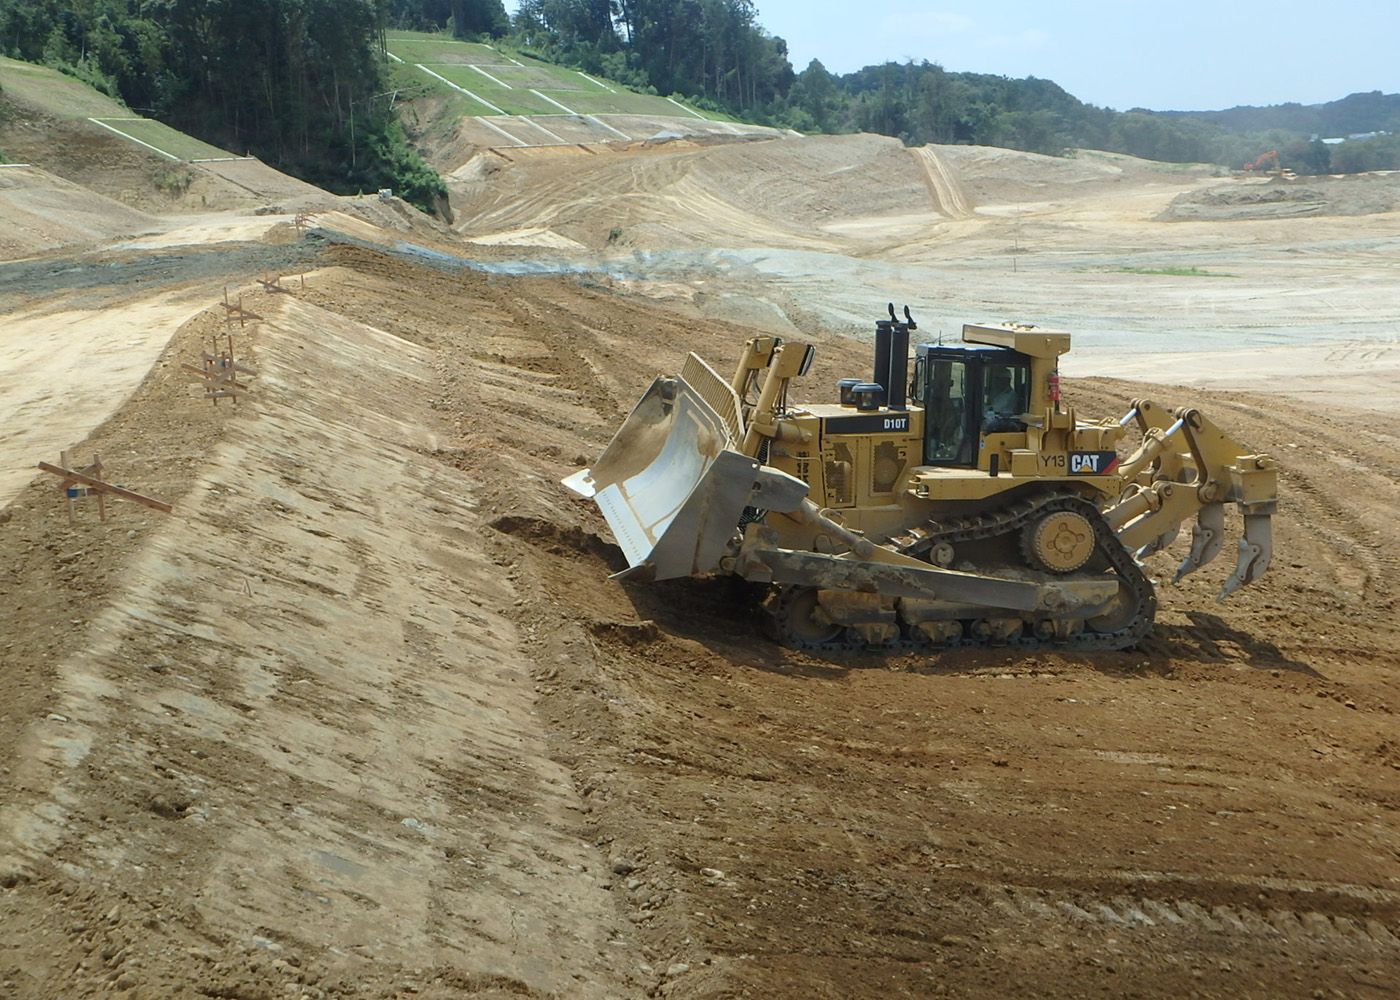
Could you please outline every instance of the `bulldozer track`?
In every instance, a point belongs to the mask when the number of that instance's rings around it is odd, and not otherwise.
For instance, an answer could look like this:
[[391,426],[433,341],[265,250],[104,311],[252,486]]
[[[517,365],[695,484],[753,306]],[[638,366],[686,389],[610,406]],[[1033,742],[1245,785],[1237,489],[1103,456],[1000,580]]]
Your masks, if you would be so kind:
[[[1075,493],[1059,491],[1026,498],[1003,509],[948,521],[929,521],[889,540],[889,545],[902,554],[926,560],[936,544],[982,540],[1019,531],[1038,516],[1058,511],[1073,511],[1087,518],[1095,533],[1095,550],[1105,557],[1116,574],[1129,589],[1135,602],[1135,612],[1127,624],[1115,631],[1099,633],[1082,631],[1045,641],[1027,633],[1006,640],[977,639],[965,628],[961,639],[937,645],[906,636],[875,648],[922,650],[994,645],[1022,648],[1045,646],[1068,650],[1118,650],[1132,647],[1149,633],[1156,613],[1156,597],[1151,583],[1130,553],[1119,543],[1117,536],[1094,504]],[[787,621],[787,613],[803,587],[783,587],[767,605],[767,629],[774,638],[792,648],[836,652],[869,648],[849,628],[828,641],[814,642],[798,634]]]
[[1275,907],[1253,907],[1180,899],[1164,899],[1126,893],[1104,896],[1012,885],[982,889],[983,898],[1008,921],[1023,924],[1043,922],[1068,923],[1087,928],[1097,925],[1119,932],[1198,934],[1204,932],[1216,935],[1269,939],[1285,945],[1344,949],[1390,955],[1400,954],[1400,927],[1359,910],[1353,914],[1325,913],[1318,910]]

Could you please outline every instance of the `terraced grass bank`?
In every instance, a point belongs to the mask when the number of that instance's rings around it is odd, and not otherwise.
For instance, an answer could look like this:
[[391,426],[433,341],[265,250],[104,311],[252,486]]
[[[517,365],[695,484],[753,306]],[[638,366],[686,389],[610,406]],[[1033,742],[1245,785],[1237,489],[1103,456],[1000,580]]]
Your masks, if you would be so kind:
[[109,131],[149,149],[169,159],[194,162],[205,160],[217,160],[241,158],[232,153],[181,132],[161,122],[150,119],[134,117],[99,118],[91,116],[90,121]]
[[135,115],[120,102],[92,88],[88,84],[48,67],[0,57],[0,92],[61,121],[86,121],[171,161],[223,160],[236,158],[236,154],[195,138],[158,121]]
[[626,141],[664,134],[773,134],[774,129],[742,123],[673,98],[635,92],[620,84],[579,71],[499,50],[492,46],[418,32],[392,32],[387,39],[393,83],[409,91],[426,92],[443,103],[442,116],[450,120],[473,119],[462,126],[474,143],[490,146],[523,146]]

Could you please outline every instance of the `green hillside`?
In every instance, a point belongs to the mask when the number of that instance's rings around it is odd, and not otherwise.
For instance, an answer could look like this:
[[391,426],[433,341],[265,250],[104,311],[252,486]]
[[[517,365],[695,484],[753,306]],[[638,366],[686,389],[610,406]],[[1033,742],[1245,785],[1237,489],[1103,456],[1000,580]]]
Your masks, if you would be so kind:
[[682,101],[636,92],[619,83],[519,54],[511,54],[490,45],[456,40],[448,36],[398,30],[387,34],[387,49],[393,62],[390,79],[399,85],[423,87],[455,100],[462,114],[477,116],[503,115],[639,115],[657,117],[690,117],[719,121],[733,120],[713,112],[704,112]]
[[230,158],[235,154],[181,132],[159,121],[134,115],[128,108],[82,81],[49,68],[0,56],[0,95],[16,100],[53,118],[64,120],[86,120],[107,132],[171,160],[187,161]]
[[17,60],[0,55],[0,93],[18,100],[55,118],[76,119],[95,117],[119,118],[132,116],[132,112],[121,103],[79,80],[51,68]]

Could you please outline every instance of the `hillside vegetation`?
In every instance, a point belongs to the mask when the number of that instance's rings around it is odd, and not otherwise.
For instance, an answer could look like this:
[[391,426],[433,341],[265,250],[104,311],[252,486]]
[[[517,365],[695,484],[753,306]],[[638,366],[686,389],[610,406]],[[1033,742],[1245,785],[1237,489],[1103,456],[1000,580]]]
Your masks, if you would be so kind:
[[251,152],[264,161],[341,194],[389,186],[420,207],[431,210],[445,193],[440,180],[409,147],[384,88],[383,33],[388,14],[386,5],[370,0],[268,0],[257,4],[184,0],[150,3],[139,0],[83,0],[73,4],[47,0],[12,0],[0,6],[0,41],[4,54],[58,68],[125,102],[130,109],[225,149]]
[[516,41],[542,54],[665,93],[678,92],[753,121],[811,132],[872,132],[901,138],[906,144],[951,143],[999,146],[1054,155],[1072,148],[1094,148],[1171,162],[1208,162],[1237,168],[1271,149],[1279,150],[1284,164],[1300,172],[1351,171],[1400,166],[1400,141],[1389,135],[1333,148],[1312,139],[1377,131],[1400,131],[1400,95],[1363,94],[1321,106],[1192,113],[1120,112],[1083,103],[1049,80],[948,72],[932,62],[888,63],[834,76],[816,59],[798,74],[789,63],[785,41],[768,34],[758,22],[759,11],[750,0],[523,0],[512,28]]
[[[1171,162],[1208,162],[1237,168],[1275,148],[1288,168],[1309,173],[1400,168],[1400,95],[1358,94],[1330,104],[1196,113],[1111,110],[1083,103],[1050,80],[949,72],[932,62],[887,63],[844,75],[830,74],[817,59],[795,73],[784,41],[763,29],[753,0],[523,0],[512,19],[499,0],[268,0],[255,4],[129,0],[10,0],[0,7],[0,52],[61,69],[124,101],[130,108],[222,148],[250,152],[279,168],[341,193],[390,185],[423,209],[439,208],[446,189],[411,146],[395,110],[397,91],[385,52],[389,28],[450,32],[458,38],[503,38],[506,48],[612,79],[646,94],[675,96],[716,112],[808,132],[872,132],[897,137],[910,145],[941,143],[992,145],[1055,155],[1073,148],[1094,148]],[[1333,146],[1320,139],[1377,132]]]

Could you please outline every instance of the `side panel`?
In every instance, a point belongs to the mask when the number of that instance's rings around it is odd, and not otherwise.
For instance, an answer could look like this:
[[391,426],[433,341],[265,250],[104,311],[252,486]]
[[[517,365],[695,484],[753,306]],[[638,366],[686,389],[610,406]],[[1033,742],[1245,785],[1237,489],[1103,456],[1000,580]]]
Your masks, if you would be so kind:
[[908,471],[921,463],[924,413],[920,408],[906,410],[824,417],[821,422],[820,441],[826,505],[835,509],[894,505],[905,488]]
[[1067,486],[1092,497],[1114,498],[1122,493],[1122,479],[1113,475],[1024,475],[1002,474],[994,477],[981,470],[924,467],[911,470],[909,492],[915,501],[942,502],[981,501],[1026,485]]

